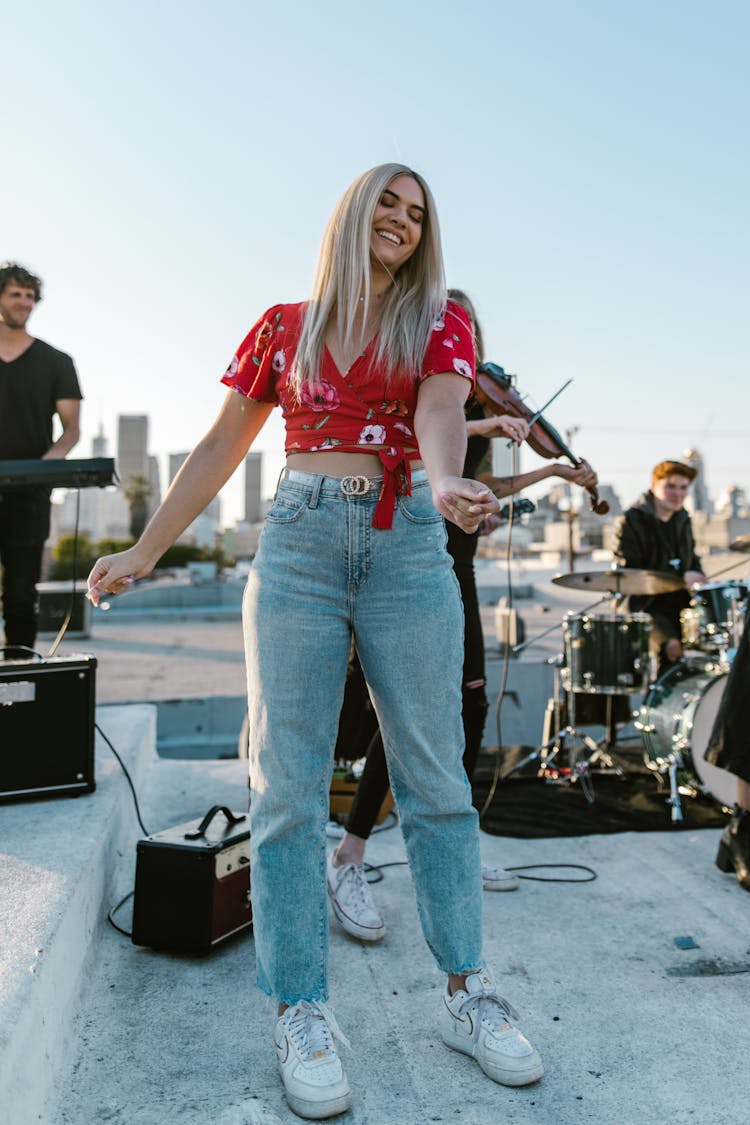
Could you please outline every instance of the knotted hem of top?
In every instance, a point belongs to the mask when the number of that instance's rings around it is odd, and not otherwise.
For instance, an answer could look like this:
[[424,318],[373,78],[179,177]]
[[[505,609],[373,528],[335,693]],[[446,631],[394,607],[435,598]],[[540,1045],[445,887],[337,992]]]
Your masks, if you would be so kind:
[[377,452],[384,469],[383,484],[374,512],[372,524],[375,529],[392,529],[397,495],[411,495],[412,485],[411,460],[418,460],[418,453],[408,454],[404,450],[384,449]]

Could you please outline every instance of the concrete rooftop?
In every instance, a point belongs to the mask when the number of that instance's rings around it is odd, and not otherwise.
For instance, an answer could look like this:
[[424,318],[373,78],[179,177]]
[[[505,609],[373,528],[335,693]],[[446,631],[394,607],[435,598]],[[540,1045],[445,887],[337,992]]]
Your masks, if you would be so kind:
[[[538,1085],[517,1091],[494,1085],[469,1059],[451,1052],[438,1040],[437,1015],[442,981],[422,940],[407,867],[388,867],[374,891],[386,917],[388,934],[372,948],[346,937],[331,919],[330,968],[332,1006],[353,1050],[344,1053],[355,1105],[341,1120],[357,1125],[422,1125],[429,1122],[636,1125],[744,1125],[750,1118],[744,1080],[750,1010],[750,896],[713,866],[719,831],[668,831],[534,841],[482,835],[483,859],[502,866],[556,863],[583,864],[595,869],[596,881],[578,884],[523,881],[517,893],[484,895],[487,956],[497,971],[501,991],[521,1012],[521,1025],[542,1051],[547,1073]],[[97,749],[97,790],[92,796],[0,805],[0,931],[0,1119],[12,1125],[89,1125],[98,1121],[136,1125],[276,1125],[299,1120],[287,1109],[276,1070],[272,1040],[273,1008],[254,986],[253,938],[246,933],[199,959],[137,947],[107,924],[106,912],[133,887],[138,828],[126,782],[100,738]],[[93,652],[99,659],[99,698],[106,701],[243,692],[240,623],[116,619],[113,612],[105,625],[98,616],[91,641],[71,643],[66,650]],[[142,704],[99,707],[96,718],[130,767],[150,833],[199,817],[214,803],[243,810],[248,800],[242,761],[166,761],[155,756],[155,709]],[[374,835],[367,852],[373,865],[405,859],[399,827]],[[129,929],[127,906],[116,919]]]

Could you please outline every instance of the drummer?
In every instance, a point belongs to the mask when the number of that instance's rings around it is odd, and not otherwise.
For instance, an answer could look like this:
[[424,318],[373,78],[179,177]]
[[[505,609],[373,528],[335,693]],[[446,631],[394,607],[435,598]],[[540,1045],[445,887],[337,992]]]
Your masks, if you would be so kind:
[[654,620],[650,644],[657,661],[657,677],[683,656],[680,621],[680,612],[690,604],[689,588],[705,580],[696,551],[690,515],[684,507],[689,488],[698,471],[693,467],[675,460],[663,460],[652,471],[651,487],[617,520],[612,552],[620,566],[676,573],[684,579],[685,587],[669,593],[647,596],[631,596],[627,608],[633,612],[648,612]]

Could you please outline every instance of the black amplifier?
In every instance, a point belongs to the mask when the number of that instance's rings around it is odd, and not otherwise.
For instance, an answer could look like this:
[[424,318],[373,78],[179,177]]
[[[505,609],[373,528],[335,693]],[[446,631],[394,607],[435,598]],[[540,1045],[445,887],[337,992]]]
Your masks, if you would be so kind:
[[[132,941],[136,944],[177,952],[205,953],[223,940],[251,926],[252,914],[250,899],[250,833],[247,814],[234,813],[224,806],[213,806],[201,821],[195,820],[142,839],[138,842],[133,913]],[[217,813],[224,818],[215,823]]]
[[77,795],[94,790],[94,724],[96,659],[88,654],[32,660],[0,660],[0,802],[59,795]]

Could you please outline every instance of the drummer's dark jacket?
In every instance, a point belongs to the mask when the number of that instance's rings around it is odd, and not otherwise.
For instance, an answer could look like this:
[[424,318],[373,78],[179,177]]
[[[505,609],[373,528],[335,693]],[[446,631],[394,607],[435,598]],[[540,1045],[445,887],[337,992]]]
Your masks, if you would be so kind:
[[[684,509],[677,512],[666,522],[657,518],[653,494],[648,490],[616,522],[612,552],[617,562],[626,567],[675,573],[681,575],[690,570],[701,571],[701,564],[696,552],[690,516]],[[662,633],[662,639],[680,636],[680,611],[690,605],[690,595],[686,589],[654,596],[631,596],[628,600],[628,609],[633,612],[647,612],[653,617],[655,632]]]

